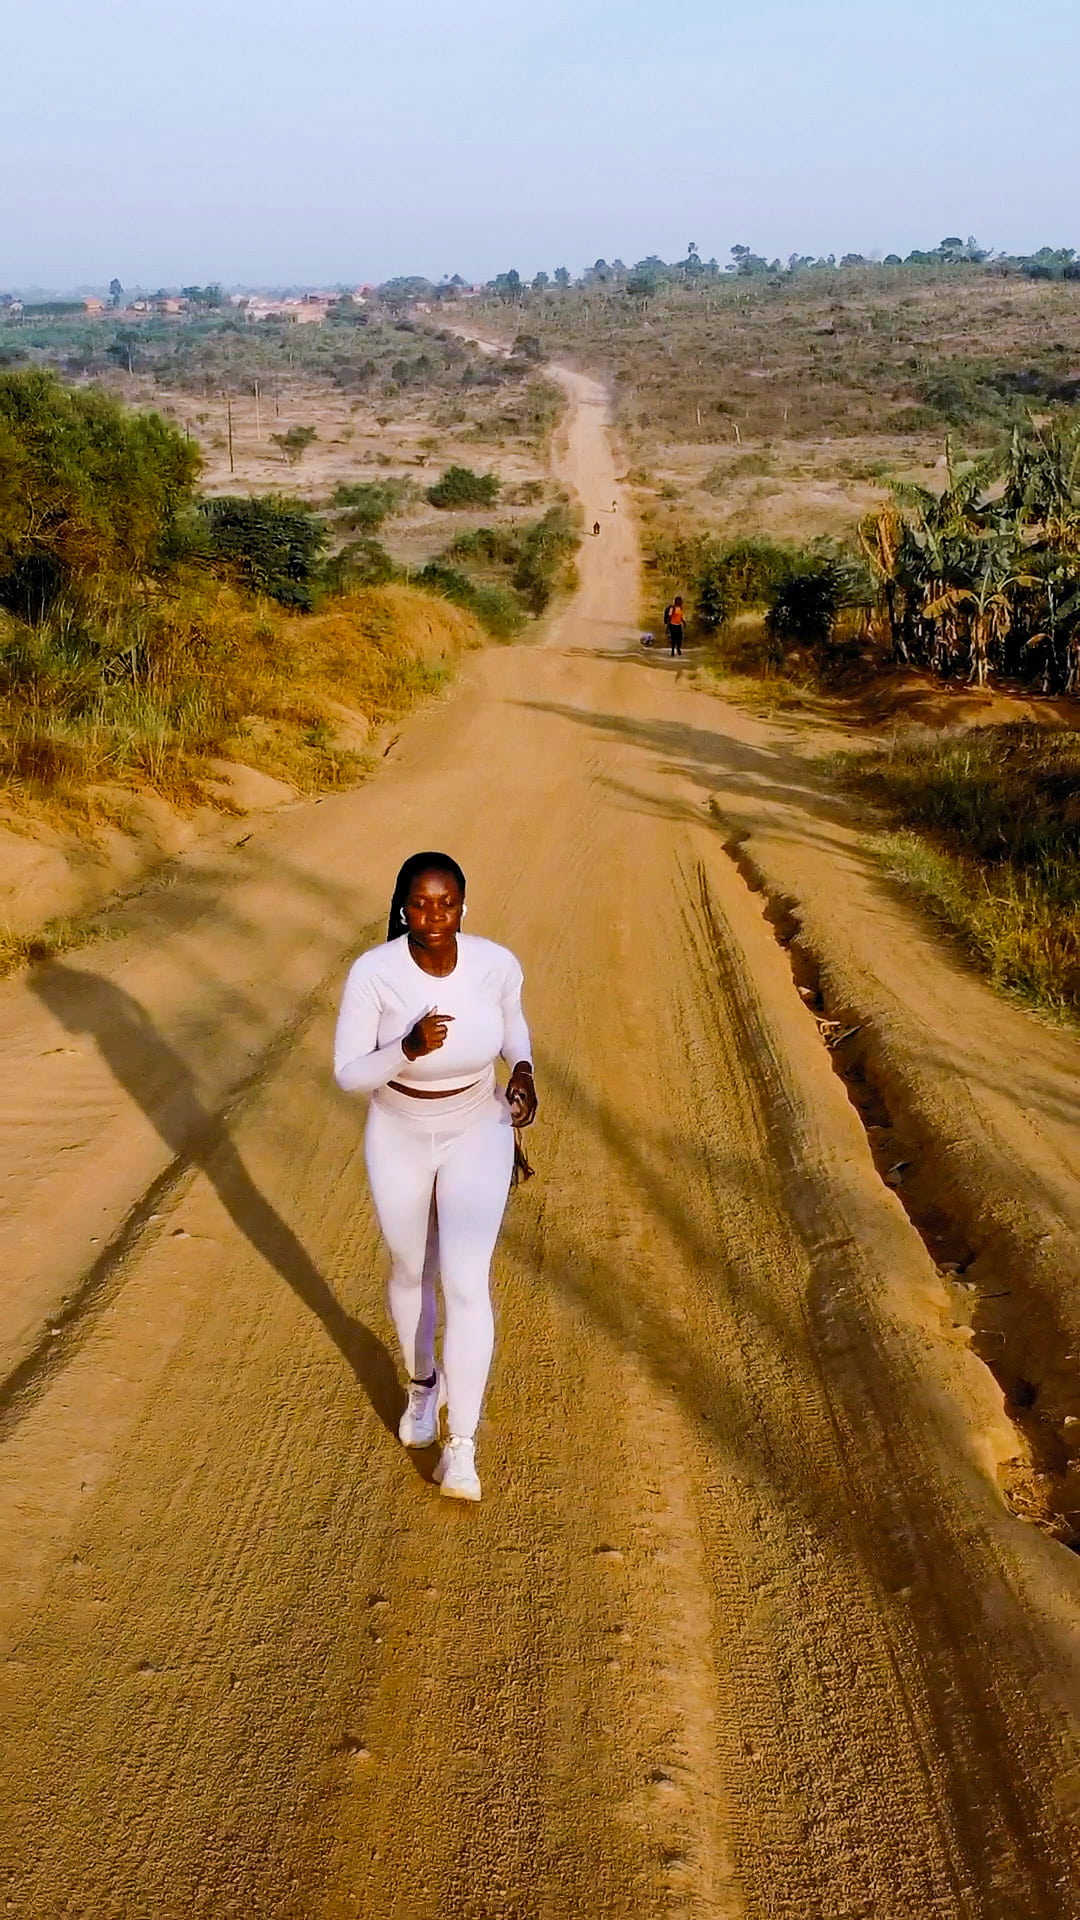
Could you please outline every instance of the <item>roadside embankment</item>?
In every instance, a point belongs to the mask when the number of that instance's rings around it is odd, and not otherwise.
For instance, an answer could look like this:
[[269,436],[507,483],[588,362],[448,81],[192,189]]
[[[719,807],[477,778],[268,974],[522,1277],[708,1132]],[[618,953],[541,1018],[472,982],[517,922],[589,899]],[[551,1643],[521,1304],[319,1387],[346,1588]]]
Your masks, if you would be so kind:
[[0,755],[0,970],[79,944],[82,923],[111,897],[198,842],[221,839],[230,818],[264,815],[314,794],[357,784],[378,762],[381,729],[444,685],[461,654],[483,642],[477,621],[441,598],[398,583],[344,594],[316,613],[290,614],[269,601],[253,602],[210,580],[147,610],[131,651],[103,650],[73,661],[36,634],[37,656],[18,679],[11,659],[20,639],[13,632],[5,656],[9,681],[0,698],[6,732]]
[[[855,805],[838,794],[774,731],[762,757],[771,761],[769,783],[751,795],[738,781],[713,794],[711,806],[746,882],[762,894],[777,938],[789,951],[796,985],[818,1018],[822,1038],[866,1129],[881,1176],[900,1198],[947,1280],[954,1327],[962,1329],[1003,1390],[1007,1410],[1027,1441],[1004,1489],[1016,1509],[1073,1544],[1080,1544],[1080,1206],[1075,1175],[1080,1116],[1080,1042],[1073,1032],[1044,1024],[993,991],[891,881]],[[765,735],[761,724],[740,719],[739,731]]]

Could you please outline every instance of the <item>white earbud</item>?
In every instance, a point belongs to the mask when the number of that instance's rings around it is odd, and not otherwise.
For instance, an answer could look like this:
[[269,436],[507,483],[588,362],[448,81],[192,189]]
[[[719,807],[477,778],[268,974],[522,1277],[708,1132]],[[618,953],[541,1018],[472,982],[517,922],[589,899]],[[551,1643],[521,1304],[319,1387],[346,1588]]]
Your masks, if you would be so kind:
[[407,925],[407,915],[405,909],[401,908],[399,911],[399,917],[402,925]]
[[461,911],[461,915],[462,919],[466,916],[468,909],[466,904],[463,904]]

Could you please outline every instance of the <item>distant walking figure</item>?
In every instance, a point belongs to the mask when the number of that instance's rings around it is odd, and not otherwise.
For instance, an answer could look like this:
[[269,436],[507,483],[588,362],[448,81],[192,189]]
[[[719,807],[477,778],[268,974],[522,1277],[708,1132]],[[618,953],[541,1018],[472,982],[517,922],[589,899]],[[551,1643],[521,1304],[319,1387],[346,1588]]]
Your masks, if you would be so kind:
[[617,509],[618,505],[617,501],[613,501],[611,510],[613,514],[617,513]]
[[671,655],[682,655],[682,647],[685,619],[682,596],[676,596],[666,616],[666,622]]
[[599,537],[601,530],[599,521],[595,521],[593,531],[594,537]]
[[[449,1435],[434,1476],[444,1495],[474,1501],[482,1497],[473,1448],[495,1340],[488,1278],[515,1162],[514,1126],[530,1126],[537,1112],[529,1033],[521,1007],[522,967],[509,951],[483,938],[464,935],[465,876],[446,854],[425,851],[406,860],[395,883],[386,943],[364,953],[350,968],[335,1038],[335,1078],[344,1091],[370,1093],[364,1150],[373,1202],[391,1257],[389,1304],[409,1377],[408,1403],[398,1429],[404,1446],[425,1448],[439,1439],[440,1407],[447,1404]],[[436,1273],[441,1281],[445,1313],[442,1371],[435,1359]],[[505,1094],[497,1086],[494,1061],[501,1055],[512,1069]]]

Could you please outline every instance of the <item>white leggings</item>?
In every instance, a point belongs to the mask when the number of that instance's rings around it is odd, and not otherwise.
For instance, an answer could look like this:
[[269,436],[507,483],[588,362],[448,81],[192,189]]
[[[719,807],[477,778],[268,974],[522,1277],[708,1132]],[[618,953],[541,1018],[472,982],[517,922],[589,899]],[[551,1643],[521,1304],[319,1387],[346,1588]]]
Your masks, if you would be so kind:
[[365,1154],[374,1207],[391,1255],[389,1305],[408,1372],[414,1378],[427,1379],[435,1368],[436,1275],[441,1277],[445,1316],[443,1365],[451,1435],[473,1437],[478,1422],[493,1350],[494,1328],[489,1285],[490,1265],[507,1199],[514,1158],[514,1137],[509,1108],[503,1095],[487,1087],[478,1101],[451,1096],[437,1123],[430,1104],[382,1090],[370,1104],[365,1136]]

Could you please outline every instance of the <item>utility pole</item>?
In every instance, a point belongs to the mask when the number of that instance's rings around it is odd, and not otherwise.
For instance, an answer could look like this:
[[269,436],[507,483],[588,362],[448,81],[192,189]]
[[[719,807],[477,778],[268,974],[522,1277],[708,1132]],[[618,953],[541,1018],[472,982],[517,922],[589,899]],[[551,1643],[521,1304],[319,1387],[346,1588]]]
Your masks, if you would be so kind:
[[261,441],[260,388],[258,379],[255,379],[254,384],[255,417],[256,427],[256,436],[257,440]]
[[233,428],[232,415],[231,396],[227,396],[227,426],[229,463],[230,475],[234,474]]

